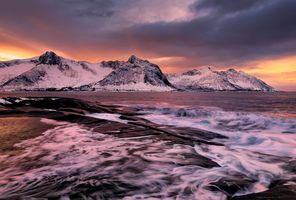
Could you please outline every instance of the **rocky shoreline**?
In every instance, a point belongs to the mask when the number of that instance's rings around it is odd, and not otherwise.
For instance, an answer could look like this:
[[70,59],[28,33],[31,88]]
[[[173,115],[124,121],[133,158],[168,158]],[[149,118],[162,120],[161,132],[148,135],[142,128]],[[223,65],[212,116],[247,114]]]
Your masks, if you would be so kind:
[[[35,133],[29,134],[25,137],[16,139],[13,134],[9,145],[2,143],[0,146],[0,154],[2,149],[11,149],[13,145],[21,141],[40,136],[42,132],[55,126],[47,124],[41,125],[37,121],[44,118],[56,121],[60,121],[74,124],[78,124],[88,130],[117,138],[141,141],[148,138],[156,143],[161,142],[167,146],[180,145],[188,145],[190,146],[199,145],[205,148],[209,145],[220,146],[224,144],[213,141],[213,139],[228,139],[224,136],[213,132],[190,128],[180,128],[156,124],[142,118],[140,114],[137,114],[136,109],[116,106],[104,105],[94,102],[90,102],[68,98],[41,98],[37,97],[33,98],[19,98],[15,97],[11,98],[7,97],[0,103],[0,123],[4,120],[13,120],[17,124],[22,124],[26,123]],[[286,181],[279,180],[272,185],[269,190],[259,193],[237,196],[232,196],[236,193],[250,186],[254,181],[243,176],[234,179],[222,180],[210,183],[209,190],[222,192],[229,199],[241,200],[250,199],[296,199],[296,188],[293,186],[285,186]],[[179,166],[197,166],[203,168],[211,168],[220,167],[218,163],[202,155],[190,152],[186,152],[179,154],[171,154],[174,158],[174,165]],[[146,190],[135,185],[131,186],[121,186],[123,189],[118,192],[115,188],[112,194],[112,187],[107,195],[103,196],[106,198],[123,198],[125,192],[130,192],[134,190]],[[18,163],[28,169],[32,169],[44,164],[28,160],[23,160]],[[93,190],[105,190],[103,188],[86,185],[79,192],[85,195]],[[115,116],[116,120],[108,120],[96,117],[93,113]],[[14,195],[10,194],[10,196],[0,195],[0,199],[11,198],[21,198],[22,192],[16,193]],[[47,196],[41,193],[37,193],[30,196],[37,198],[45,197],[54,199],[60,196]],[[140,175],[146,171],[137,171],[135,167],[134,173]],[[8,162],[3,165],[9,168],[11,164],[17,164]],[[81,198],[78,194],[74,194],[73,199]],[[22,121],[25,117],[26,120],[35,120],[34,122]],[[174,184],[174,180],[170,180],[167,184]],[[112,165],[112,161],[104,164],[107,165]],[[13,157],[14,153],[7,157]],[[170,198],[175,197],[172,193]],[[154,198],[161,198],[159,195]],[[12,126],[8,122],[7,126]],[[107,153],[103,155],[108,157]],[[291,163],[291,168],[293,167],[293,163]],[[37,124],[35,128],[33,124]],[[144,162],[152,162],[148,160]]]

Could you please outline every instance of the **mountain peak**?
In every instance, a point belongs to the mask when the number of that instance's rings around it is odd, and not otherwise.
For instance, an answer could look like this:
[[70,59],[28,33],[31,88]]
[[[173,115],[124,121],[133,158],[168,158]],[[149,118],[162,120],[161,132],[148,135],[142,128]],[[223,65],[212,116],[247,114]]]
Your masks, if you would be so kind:
[[133,64],[144,63],[142,62],[146,63],[149,61],[136,57],[138,56],[132,55],[131,55],[128,60],[129,63]]
[[200,71],[196,69],[192,69],[194,70],[190,70],[183,73],[181,74],[184,75],[191,76],[199,74],[200,76]]
[[235,70],[236,69],[231,68],[226,71],[230,72],[237,73],[239,72]]
[[274,91],[274,89],[259,79],[253,76],[237,70],[233,69],[229,69],[226,71],[214,71],[210,66],[205,66],[200,68],[188,71],[178,76],[178,75],[169,76],[169,80],[176,88],[188,90],[228,90],[237,91],[241,90],[252,91]]
[[56,65],[60,64],[61,60],[61,58],[56,54],[52,51],[46,51],[45,53],[40,56],[38,60],[39,60],[39,64],[43,64]]

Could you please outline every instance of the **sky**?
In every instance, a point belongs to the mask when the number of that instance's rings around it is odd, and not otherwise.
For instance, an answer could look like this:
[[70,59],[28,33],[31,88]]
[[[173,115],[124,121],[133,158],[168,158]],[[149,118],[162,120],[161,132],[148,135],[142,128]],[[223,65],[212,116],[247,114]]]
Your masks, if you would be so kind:
[[233,68],[241,70],[256,76],[279,90],[296,91],[296,0],[1,0],[0,9],[0,60],[7,60],[34,57],[43,53],[47,50],[51,50],[62,56],[73,59],[94,62],[105,60],[126,60],[131,55],[136,55],[159,65],[165,73],[182,72],[202,66],[209,65],[218,70]]

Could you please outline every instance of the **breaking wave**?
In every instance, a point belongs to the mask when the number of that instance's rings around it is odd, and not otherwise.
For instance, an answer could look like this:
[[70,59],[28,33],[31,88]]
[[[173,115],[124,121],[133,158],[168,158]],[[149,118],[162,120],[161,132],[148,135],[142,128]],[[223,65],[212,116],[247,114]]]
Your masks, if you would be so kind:
[[210,107],[194,108],[144,108],[146,107],[140,109],[140,113],[144,114],[142,117],[159,124],[169,125],[181,127],[187,127],[196,128],[222,134],[230,138],[223,142],[231,147],[253,150],[262,153],[280,156],[296,157],[296,118],[283,118],[271,117],[260,113],[238,112],[232,112],[224,111],[218,108]]
[[[227,112],[220,109],[211,107],[191,108],[164,108],[142,107],[140,113],[144,114],[142,117],[159,124],[169,125],[181,127],[187,127],[196,128],[222,134],[228,137],[228,139],[223,139],[224,146],[208,146],[204,147],[200,145],[195,146],[196,152],[218,163],[221,167],[213,169],[217,179],[222,179],[232,177],[238,174],[243,174],[244,176],[256,181],[247,188],[241,189],[236,195],[252,193],[267,190],[272,182],[278,180],[288,180],[296,176],[293,172],[286,172],[288,162],[296,161],[296,118],[283,118],[271,117],[260,113],[238,112]],[[221,143],[221,138],[216,140]]]
[[[185,121],[194,122],[194,124],[189,125],[193,127],[199,126],[206,129],[212,128],[219,132],[224,131],[256,131],[267,130],[269,129],[274,132],[283,131],[287,133],[296,133],[296,126],[295,124],[296,118],[289,118],[291,119],[271,117],[260,113],[240,112],[234,112],[224,111],[218,108],[214,107],[188,108],[181,107],[179,108],[165,108],[143,107],[136,107],[140,110],[140,113],[149,114],[155,114],[152,116],[160,118],[163,116],[163,121],[160,122],[166,123],[165,117],[170,116],[173,121],[173,116],[174,118],[181,122],[174,121],[171,124],[182,126],[182,124],[187,125]],[[154,119],[151,117],[152,121]]]

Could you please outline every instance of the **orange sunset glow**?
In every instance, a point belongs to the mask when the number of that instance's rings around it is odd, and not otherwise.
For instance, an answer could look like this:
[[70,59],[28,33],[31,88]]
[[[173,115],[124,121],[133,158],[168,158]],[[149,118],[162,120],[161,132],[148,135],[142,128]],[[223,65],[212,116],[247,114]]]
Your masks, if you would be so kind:
[[255,67],[251,69],[245,70],[246,72],[254,75],[261,78],[262,79],[271,84],[275,87],[284,90],[295,90],[296,80],[296,56],[289,56],[287,57],[285,56],[281,58],[274,58],[266,60],[260,61],[258,63]]
[[[285,56],[281,58],[272,58],[267,60],[263,60],[253,61],[252,64],[246,64],[246,66],[251,66],[250,69],[243,66],[239,66],[235,68],[256,76],[273,86],[279,90],[290,91],[296,90],[296,56]],[[41,54],[46,50],[34,51],[27,51],[24,49],[18,49],[18,47],[12,47],[2,47],[0,50],[0,60],[4,61],[16,59],[22,59],[31,58]],[[184,62],[185,58],[179,57],[162,57],[158,58],[152,57],[149,60],[161,66],[162,70],[167,73],[182,72],[186,69],[180,68],[178,64],[180,62]],[[107,57],[103,59],[96,57],[89,57],[87,53],[86,54],[80,53],[79,56],[72,56],[62,52],[59,52],[59,54],[71,59],[78,60],[83,60],[91,62],[98,62],[104,60],[125,60],[128,58],[126,57],[115,56],[117,55]],[[194,67],[199,67],[198,65]],[[145,57],[145,54],[142,56]],[[188,67],[195,68],[190,66]]]

